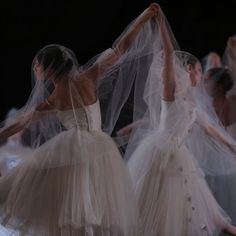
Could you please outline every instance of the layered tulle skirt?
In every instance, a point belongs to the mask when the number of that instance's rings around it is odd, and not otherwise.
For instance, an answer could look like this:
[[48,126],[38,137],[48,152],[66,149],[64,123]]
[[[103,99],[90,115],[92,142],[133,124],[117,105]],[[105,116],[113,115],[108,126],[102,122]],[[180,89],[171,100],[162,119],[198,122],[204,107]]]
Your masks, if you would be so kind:
[[156,132],[145,139],[138,147],[129,160],[128,165],[134,186],[137,199],[141,223],[140,227],[143,236],[195,236],[206,235],[210,236],[219,234],[220,232],[230,221],[228,217],[216,202],[204,179],[204,175],[198,165],[194,158],[183,143],[179,142],[178,138],[170,138],[166,137],[160,133]]
[[137,219],[136,208],[130,178],[116,146],[110,137],[100,131],[89,132],[72,129],[59,134],[35,150],[30,160],[16,167],[5,176],[0,179],[0,195],[1,223],[8,228],[17,230],[23,235],[81,236],[86,235],[101,236],[107,236],[136,235],[137,231]]

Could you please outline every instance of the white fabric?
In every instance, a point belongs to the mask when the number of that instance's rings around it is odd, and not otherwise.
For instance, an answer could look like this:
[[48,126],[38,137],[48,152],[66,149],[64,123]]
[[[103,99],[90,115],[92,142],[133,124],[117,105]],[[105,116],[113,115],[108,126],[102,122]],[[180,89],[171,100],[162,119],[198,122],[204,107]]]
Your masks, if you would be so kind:
[[[55,136],[34,151],[29,161],[23,163],[0,179],[0,203],[4,212],[1,213],[1,221],[7,223],[6,227],[14,228],[27,235],[72,235],[87,235],[91,236],[96,235],[108,236],[125,235],[129,236],[136,235],[137,219],[136,208],[130,179],[117,147],[110,137],[101,131],[101,120],[100,116],[99,101],[86,107],[86,120],[80,109],[68,111],[58,111],[59,118],[68,129]],[[69,119],[76,112],[76,119]],[[81,124],[75,126],[76,120]],[[82,136],[84,140],[80,140]]]
[[[194,111],[179,109],[178,103],[174,102],[166,102],[162,101],[160,127],[143,140],[131,157],[128,163],[128,166],[134,186],[141,218],[141,225],[142,235],[150,236],[163,235],[171,235],[175,236],[192,235],[196,236],[205,235],[218,235],[221,229],[231,221],[229,219],[214,199],[204,179],[204,175],[195,159],[191,154],[182,141],[193,124]],[[178,129],[174,129],[174,134],[172,128],[176,127],[175,123],[178,124]],[[175,115],[175,120],[172,119]],[[183,122],[178,122],[182,119]]]
[[[61,122],[64,126],[65,128],[69,129],[74,127],[75,128],[78,126],[81,130],[100,131],[101,131],[101,117],[99,100],[97,100],[96,103],[87,106],[83,108],[78,108],[73,111],[71,110],[62,111],[58,111],[58,115]],[[80,118],[78,119],[74,119],[75,116]]]

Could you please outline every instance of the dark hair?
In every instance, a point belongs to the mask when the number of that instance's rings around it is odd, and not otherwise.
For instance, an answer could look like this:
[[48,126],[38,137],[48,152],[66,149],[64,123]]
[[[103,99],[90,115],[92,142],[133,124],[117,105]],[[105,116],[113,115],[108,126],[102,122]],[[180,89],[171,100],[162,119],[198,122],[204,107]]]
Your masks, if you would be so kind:
[[195,57],[196,56],[190,55],[187,61],[187,64],[189,64],[193,66],[194,68],[196,64],[201,62],[199,62],[199,60]]
[[228,69],[220,67],[216,67],[218,68],[212,68],[207,71],[207,75],[215,81],[217,85],[219,85],[223,88],[224,92],[225,93],[231,89],[233,87],[234,81],[230,72]]
[[62,78],[61,77],[67,73],[72,69],[73,63],[72,59],[68,58],[65,57],[61,47],[60,45],[50,45],[45,47],[39,51],[36,57],[40,65],[41,64],[42,65],[44,70],[48,69],[49,68],[56,73],[55,74],[53,74],[55,80]]

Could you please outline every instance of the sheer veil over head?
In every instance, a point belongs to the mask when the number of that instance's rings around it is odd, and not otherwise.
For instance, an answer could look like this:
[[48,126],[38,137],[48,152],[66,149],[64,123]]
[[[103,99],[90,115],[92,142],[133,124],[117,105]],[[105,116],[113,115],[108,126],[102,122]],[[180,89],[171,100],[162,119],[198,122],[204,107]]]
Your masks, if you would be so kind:
[[[73,119],[73,126],[81,129],[81,122],[78,118],[87,119],[88,124],[92,118],[88,108],[94,104],[86,104],[82,98],[81,93],[94,97],[83,89],[85,83],[93,89],[95,96],[94,103],[99,99],[102,113],[102,128],[106,133],[111,133],[115,125],[120,114],[121,110],[128,98],[135,80],[145,76],[149,68],[153,52],[158,51],[160,46],[155,39],[157,38],[158,32],[155,20],[151,19],[144,24],[137,36],[126,51],[121,54],[117,49],[117,45],[127,32],[131,31],[135,20],[131,22],[125,30],[114,43],[111,48],[100,53],[83,65],[79,64],[75,55],[71,50],[64,46],[56,44],[48,45],[39,50],[32,62],[32,91],[26,104],[14,114],[14,122],[9,122],[2,129],[6,129],[15,122],[21,123],[23,127],[30,135],[31,147],[36,148],[55,138],[59,134],[68,129],[65,116],[69,122]],[[53,166],[72,164],[69,160],[59,159],[55,163],[51,162],[50,165]],[[90,70],[95,64],[98,76],[95,78],[90,78]],[[80,143],[78,147],[83,147],[83,136],[82,132],[78,132]],[[85,115],[77,115],[82,112]]]
[[[145,75],[136,78],[134,89],[134,104],[133,121],[135,124],[134,128],[130,136],[128,145],[125,156],[125,160],[129,160],[139,144],[149,136],[155,133],[162,132],[160,136],[164,137],[166,146],[174,137],[178,137],[179,146],[185,144],[198,162],[205,174],[214,175],[222,175],[236,172],[235,146],[235,142],[221,124],[212,105],[212,101],[205,90],[201,74],[201,65],[198,59],[189,53],[180,50],[171,30],[163,13],[158,14],[160,18],[157,25],[157,33],[154,44],[158,45],[150,58],[150,65],[149,69]],[[170,132],[163,135],[162,126],[160,122],[162,118],[162,93],[164,76],[163,72],[166,68],[165,59],[165,52],[160,31],[160,21],[165,22],[165,29],[172,46],[172,68],[175,80],[175,94],[174,105],[169,111],[170,115],[168,121]]]

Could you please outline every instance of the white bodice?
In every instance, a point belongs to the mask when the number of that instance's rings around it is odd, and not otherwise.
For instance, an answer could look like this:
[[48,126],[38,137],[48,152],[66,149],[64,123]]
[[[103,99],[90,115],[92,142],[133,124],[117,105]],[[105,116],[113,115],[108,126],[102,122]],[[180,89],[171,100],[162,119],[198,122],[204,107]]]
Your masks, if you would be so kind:
[[90,105],[72,110],[58,111],[58,116],[63,126],[67,129],[75,128],[83,130],[92,131],[97,131],[101,130],[101,116],[99,100],[98,99],[95,103]]
[[174,106],[174,102],[169,102],[162,100],[161,103],[161,108],[160,123],[159,128],[165,130],[167,130],[171,129],[170,124],[172,123],[171,119],[172,120],[171,116],[169,114],[171,109],[173,109],[170,107]]
[[179,101],[167,102],[163,100],[162,99],[160,120],[159,129],[163,131],[169,135],[183,139],[191,131],[194,121],[195,123],[196,117],[196,112],[193,106],[184,101],[178,102]]

